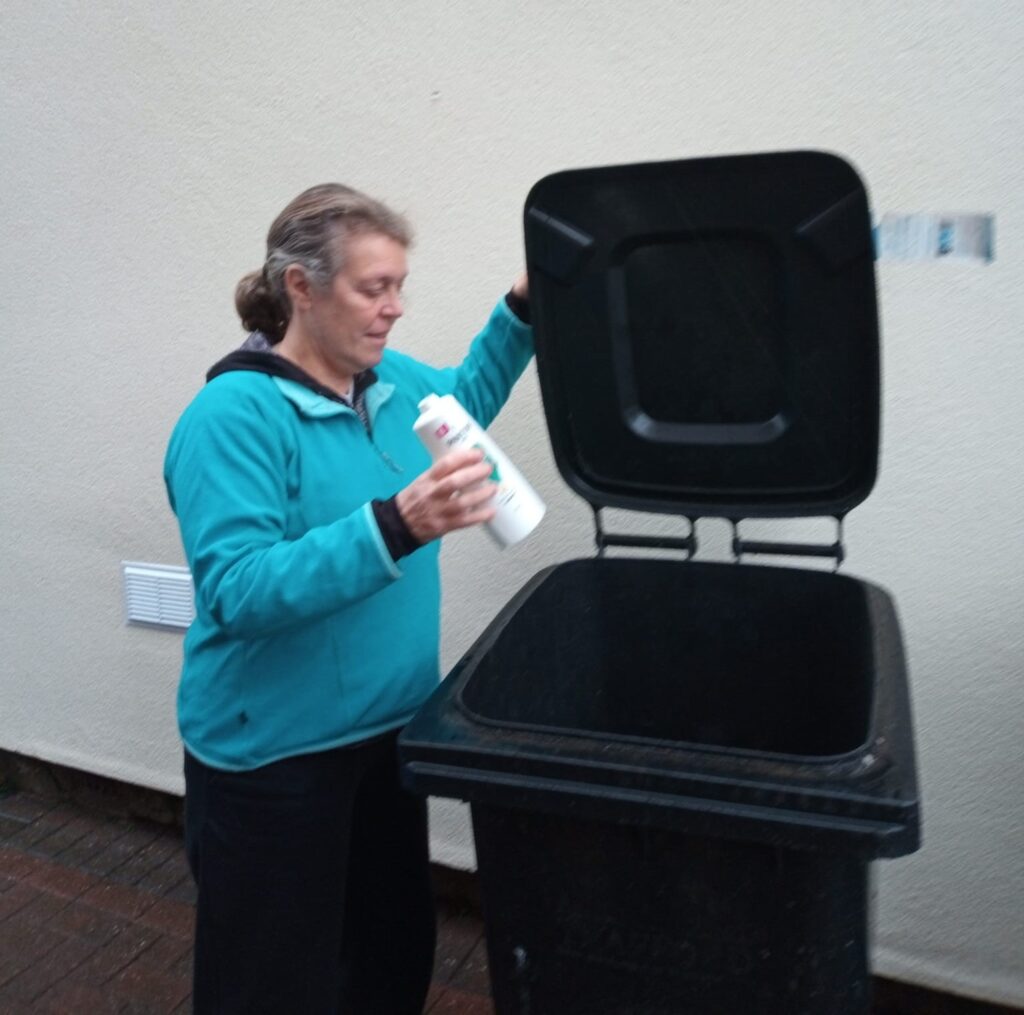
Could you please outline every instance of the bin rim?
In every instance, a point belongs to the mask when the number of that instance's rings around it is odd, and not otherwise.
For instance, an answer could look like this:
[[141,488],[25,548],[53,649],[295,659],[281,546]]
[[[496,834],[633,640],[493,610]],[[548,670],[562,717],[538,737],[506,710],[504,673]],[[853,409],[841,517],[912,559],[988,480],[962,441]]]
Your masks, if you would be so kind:
[[[724,759],[728,765],[734,761],[760,761],[775,768],[782,765],[811,772],[820,768],[859,777],[877,773],[886,762],[882,754],[875,754],[868,765],[864,764],[865,753],[876,737],[876,717],[874,707],[864,741],[847,751],[826,755],[811,755],[719,746],[690,740],[677,740],[493,719],[474,710],[465,700],[464,693],[477,663],[490,651],[503,632],[502,617],[511,615],[559,570],[575,566],[616,566],[616,562],[637,558],[600,557],[596,558],[578,558],[549,566],[534,576],[508,604],[495,621],[467,652],[451,675],[454,679],[452,695],[455,706],[474,724],[495,730],[516,732],[539,737],[566,737],[581,740],[599,738],[624,746]],[[870,590],[889,604],[888,594],[880,586],[849,574],[778,565],[662,559],[656,561],[637,561],[643,565],[656,564],[734,574],[738,570],[756,568],[758,572],[796,574],[803,580],[833,584],[850,584]]]
[[[418,792],[483,803],[507,793],[512,806],[550,806],[559,799],[617,821],[625,810],[639,815],[638,820],[660,827],[697,820],[657,806],[644,810],[644,801],[660,796],[701,801],[741,837],[759,838],[756,814],[779,808],[804,817],[789,838],[810,848],[840,832],[840,826],[856,828],[857,850],[866,856],[898,856],[917,849],[919,841],[919,805],[909,697],[898,627],[873,647],[882,665],[903,673],[904,679],[882,681],[872,703],[871,738],[861,750],[822,761],[774,753],[701,750],[689,742],[625,740],[582,734],[567,737],[555,729],[480,721],[473,711],[458,704],[460,693],[515,612],[556,569],[578,563],[605,567],[620,558],[591,558],[551,565],[529,580],[464,655],[400,735],[399,747],[406,786]],[[785,568],[828,581],[852,581],[866,587],[873,611],[895,624],[894,606],[884,589],[850,576]],[[730,569],[763,565],[665,561],[675,567]],[[603,810],[594,795],[604,787],[618,797]],[[771,816],[762,824],[778,838],[778,822]]]

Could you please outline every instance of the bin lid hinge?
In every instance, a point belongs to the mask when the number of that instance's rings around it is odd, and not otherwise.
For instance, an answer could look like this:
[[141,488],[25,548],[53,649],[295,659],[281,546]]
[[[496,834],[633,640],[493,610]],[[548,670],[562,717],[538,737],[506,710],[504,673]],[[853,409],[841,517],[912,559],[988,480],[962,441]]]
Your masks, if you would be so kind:
[[656,535],[637,535],[609,533],[604,530],[601,517],[601,509],[595,505],[591,505],[594,514],[595,534],[595,542],[598,557],[603,557],[607,548],[611,546],[648,549],[668,549],[685,551],[687,561],[694,555],[698,546],[694,519],[687,519],[690,526],[689,533],[681,537]]
[[735,562],[739,563],[743,555],[770,555],[833,558],[835,562],[834,570],[838,570],[845,558],[845,549],[843,541],[843,516],[835,516],[837,528],[836,540],[830,544],[798,543],[742,539],[739,532],[739,519],[731,519],[733,531],[732,550]]

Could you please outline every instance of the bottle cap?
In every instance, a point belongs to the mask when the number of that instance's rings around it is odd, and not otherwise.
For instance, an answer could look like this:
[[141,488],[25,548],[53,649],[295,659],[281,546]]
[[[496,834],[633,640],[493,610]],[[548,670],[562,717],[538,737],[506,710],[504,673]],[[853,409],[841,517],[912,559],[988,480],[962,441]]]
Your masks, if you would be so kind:
[[434,407],[439,400],[439,397],[436,393],[428,395],[419,401],[418,407],[421,412],[424,412],[433,407]]

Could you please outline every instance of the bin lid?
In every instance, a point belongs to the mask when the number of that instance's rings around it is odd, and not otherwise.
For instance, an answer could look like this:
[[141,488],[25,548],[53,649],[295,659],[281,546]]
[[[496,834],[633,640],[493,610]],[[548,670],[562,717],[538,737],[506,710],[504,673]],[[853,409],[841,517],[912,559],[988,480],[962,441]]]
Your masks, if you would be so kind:
[[867,496],[876,478],[879,422],[879,345],[871,222],[867,196],[857,172],[839,156],[800,150],[570,170],[544,177],[531,189],[525,207],[525,238],[540,384],[555,460],[566,482],[592,504],[703,517],[843,515]]

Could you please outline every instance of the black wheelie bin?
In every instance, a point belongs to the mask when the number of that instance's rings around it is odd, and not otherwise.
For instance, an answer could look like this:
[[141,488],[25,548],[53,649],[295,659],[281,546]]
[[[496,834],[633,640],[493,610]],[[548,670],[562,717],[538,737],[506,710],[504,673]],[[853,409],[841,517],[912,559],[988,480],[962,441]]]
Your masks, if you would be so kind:
[[[869,1011],[869,864],[913,852],[919,845],[918,799],[909,693],[899,625],[890,595],[867,581],[813,566],[779,566],[800,557],[843,558],[842,518],[868,495],[876,478],[879,425],[879,342],[870,215],[864,186],[847,161],[825,152],[783,152],[567,171],[544,178],[530,191],[525,210],[525,237],[541,392],[554,455],[565,482],[594,508],[598,554],[549,567],[535,576],[496,617],[406,729],[399,744],[406,785],[420,793],[463,799],[471,803],[494,1000],[499,1015],[749,1015],[850,1015]],[[834,517],[837,539],[820,545],[751,540],[748,518]],[[600,512],[607,507],[679,515],[679,536],[608,533]],[[701,517],[732,521],[734,562],[694,561]]]

